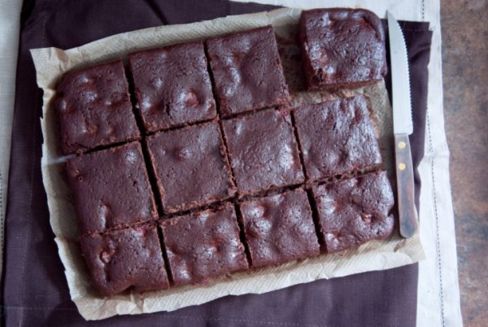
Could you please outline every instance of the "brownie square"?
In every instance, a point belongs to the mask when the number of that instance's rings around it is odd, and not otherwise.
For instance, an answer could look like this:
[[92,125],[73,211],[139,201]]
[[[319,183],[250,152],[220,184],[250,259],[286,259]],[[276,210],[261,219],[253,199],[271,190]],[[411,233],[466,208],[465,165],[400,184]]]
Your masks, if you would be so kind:
[[80,240],[81,251],[86,263],[95,288],[103,295],[108,296],[120,293],[130,288],[137,292],[169,288],[169,284],[165,268],[156,226],[147,224],[114,231],[103,234],[94,234],[82,236]]
[[150,156],[155,171],[164,211],[170,213],[185,210],[228,198],[234,194],[235,190],[223,147],[223,143],[218,123],[214,122],[202,124],[156,134],[151,136],[147,139]]
[[387,70],[384,29],[380,20],[373,12],[362,9],[353,9],[338,8],[334,9],[317,9],[302,12],[299,25],[300,30],[299,35],[305,74],[309,89],[316,89],[332,87],[358,87],[382,79],[386,74]]
[[159,49],[139,52],[129,56],[129,62],[134,84],[137,101],[146,131],[153,132],[175,126],[211,119],[216,116],[216,107],[212,92],[211,82],[207,68],[207,62],[202,42],[189,43],[175,45]]
[[389,180],[385,172],[380,171],[326,185],[316,186],[313,190],[318,212],[321,232],[325,241],[327,252],[336,252],[358,246],[372,239],[385,239],[391,234],[394,226],[394,218],[391,213],[394,203],[394,198]]
[[129,96],[128,86],[122,61],[115,62],[69,72],[61,79],[56,88],[56,97],[54,103],[54,107],[57,116],[61,145],[61,151],[66,154],[83,152],[96,147],[139,139],[139,133]]
[[125,145],[79,156],[69,160],[66,164],[66,170],[68,181],[74,196],[74,203],[79,222],[81,233],[102,232],[113,228],[150,220],[157,219],[158,215],[147,174],[143,156],[139,142],[134,142]]
[[254,114],[223,121],[223,127],[232,167],[239,193],[243,195],[273,188],[298,184],[304,181],[302,169],[289,111],[265,110]]
[[285,262],[314,256],[320,254],[320,249],[316,233],[311,210],[307,195],[303,189],[296,190],[243,202],[240,206],[244,228],[246,241],[248,245],[251,257],[251,263],[253,267],[261,267],[280,264]]
[[289,94],[282,67],[274,32],[271,26],[265,27],[214,38],[206,41],[207,51],[214,80],[216,95],[222,116],[227,116],[252,110],[288,103]]
[[213,278],[222,276],[248,268],[244,247],[240,240],[239,231],[235,210],[232,204],[228,203],[216,210],[207,210],[161,221],[167,255],[174,284],[178,285],[204,283]]
[[309,180],[318,180],[340,174],[375,166],[381,164],[382,160],[380,151],[374,128],[369,117],[368,102],[364,96],[357,96],[348,98],[329,101],[317,104],[304,105],[296,109],[294,114],[297,132],[305,167],[306,175]]

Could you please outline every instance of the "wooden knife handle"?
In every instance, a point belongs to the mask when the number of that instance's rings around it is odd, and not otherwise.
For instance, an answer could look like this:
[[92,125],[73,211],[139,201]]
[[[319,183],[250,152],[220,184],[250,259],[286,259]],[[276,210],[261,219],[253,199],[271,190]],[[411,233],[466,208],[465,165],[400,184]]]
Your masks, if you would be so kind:
[[397,191],[398,210],[400,226],[400,233],[402,237],[407,238],[411,237],[415,233],[417,226],[417,221],[414,200],[414,177],[412,160],[409,139],[407,134],[395,135],[395,153],[396,169]]

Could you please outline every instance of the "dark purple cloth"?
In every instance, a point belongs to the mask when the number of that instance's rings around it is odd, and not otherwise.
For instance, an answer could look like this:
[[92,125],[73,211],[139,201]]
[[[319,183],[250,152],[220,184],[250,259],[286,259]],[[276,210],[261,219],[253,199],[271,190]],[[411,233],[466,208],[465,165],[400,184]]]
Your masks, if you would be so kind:
[[[6,222],[6,236],[2,293],[2,316],[5,326],[80,326],[86,324],[70,299],[67,284],[49,223],[49,215],[40,172],[41,134],[39,122],[42,92],[36,86],[34,68],[29,49],[50,46],[69,48],[116,33],[165,24],[186,23],[229,15],[266,10],[269,6],[232,3],[219,0],[133,0],[33,1],[25,0],[22,12],[10,172]],[[229,296],[203,305],[186,308],[174,312],[116,317],[89,324],[99,326],[321,326],[414,326],[416,320],[417,264],[385,271],[365,273],[331,280],[322,280],[260,295]],[[427,24],[409,23],[403,25],[407,38],[411,67],[415,133],[412,138],[414,164],[418,163],[423,154],[427,85],[427,65],[429,56],[431,35]],[[417,180],[417,195],[420,188]]]

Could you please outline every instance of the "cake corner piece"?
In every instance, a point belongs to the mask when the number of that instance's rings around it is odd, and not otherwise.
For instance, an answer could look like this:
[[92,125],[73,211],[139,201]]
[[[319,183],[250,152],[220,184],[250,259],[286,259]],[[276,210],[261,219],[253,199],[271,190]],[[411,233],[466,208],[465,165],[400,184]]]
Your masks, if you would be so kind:
[[167,289],[170,285],[165,267],[156,226],[152,224],[145,224],[99,234],[83,235],[80,239],[80,248],[90,274],[93,285],[102,296],[111,296],[125,291],[132,290],[139,292]]
[[113,62],[105,63],[86,68],[77,69],[67,72],[56,85],[56,92],[53,104],[53,108],[56,112],[61,153],[66,154],[81,153],[98,147],[137,140],[141,139],[130,99],[128,84],[122,60],[118,60]]
[[336,182],[313,187],[313,192],[319,217],[320,228],[328,253],[333,253],[357,247],[371,240],[380,240],[388,238],[394,230],[395,221],[392,212],[394,205],[394,196],[390,182],[385,171],[378,171]]
[[348,88],[355,88],[370,84],[383,79],[387,72],[385,33],[380,19],[371,11],[364,9],[334,8],[330,9],[315,9],[302,12],[299,25],[299,40],[302,52],[303,66],[309,90]]

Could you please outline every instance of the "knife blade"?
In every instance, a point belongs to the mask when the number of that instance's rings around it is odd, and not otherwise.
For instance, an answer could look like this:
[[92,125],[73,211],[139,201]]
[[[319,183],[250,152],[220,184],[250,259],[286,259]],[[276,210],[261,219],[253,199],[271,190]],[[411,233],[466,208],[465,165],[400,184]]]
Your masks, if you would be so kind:
[[415,232],[417,228],[417,215],[414,203],[414,180],[412,159],[409,139],[409,135],[413,133],[412,111],[411,104],[410,84],[408,58],[405,40],[401,28],[397,21],[391,13],[387,11],[388,29],[389,34],[392,89],[393,127],[394,132],[397,191],[397,197],[399,221],[400,225],[400,233],[402,237],[407,238],[411,237]]

